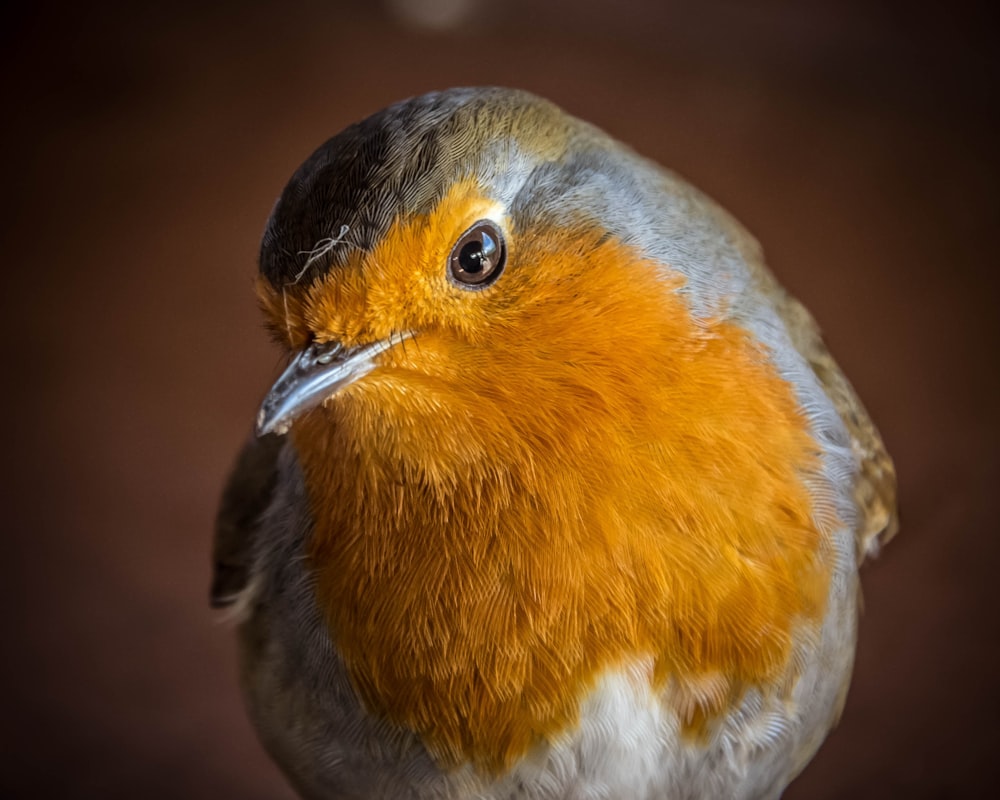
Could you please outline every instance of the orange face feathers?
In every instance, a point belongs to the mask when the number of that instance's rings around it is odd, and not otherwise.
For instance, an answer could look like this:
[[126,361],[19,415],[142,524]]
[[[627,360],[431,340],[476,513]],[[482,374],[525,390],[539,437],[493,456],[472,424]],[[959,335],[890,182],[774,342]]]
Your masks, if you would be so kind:
[[[779,685],[792,674],[795,633],[820,621],[829,585],[829,531],[819,526],[806,485],[820,473],[820,455],[791,386],[779,376],[766,350],[733,321],[696,316],[682,292],[687,278],[585,220],[520,224],[473,179],[455,182],[427,212],[399,216],[373,248],[348,250],[341,265],[308,284],[258,284],[270,326],[295,349],[313,339],[357,345],[412,331],[413,338],[379,355],[377,368],[298,420],[291,434],[305,476],[315,528],[308,546],[324,616],[354,683],[370,710],[419,733],[433,754],[449,764],[469,760],[490,771],[503,769],[573,722],[583,698],[603,671],[651,658],[656,687],[684,696],[691,724],[707,721],[751,687]],[[508,261],[501,277],[488,288],[471,291],[449,280],[448,257],[462,233],[481,218],[502,226]]]

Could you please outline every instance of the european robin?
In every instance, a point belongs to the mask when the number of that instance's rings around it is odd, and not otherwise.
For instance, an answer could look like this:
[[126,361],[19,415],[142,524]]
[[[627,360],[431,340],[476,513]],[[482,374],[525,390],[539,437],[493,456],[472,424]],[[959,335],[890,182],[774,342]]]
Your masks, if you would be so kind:
[[896,531],[894,468],[864,408],[823,344],[812,317],[768,273],[757,244],[732,218],[683,181],[547,102],[520,91],[475,88],[428,94],[389,107],[326,141],[294,174],[271,213],[261,248],[257,289],[267,323],[292,360],[266,397],[224,495],[216,535],[214,603],[238,608],[243,686],[252,720],[267,749],[305,798],[776,798],[815,753],[843,707],[853,662],[859,601],[858,566]]

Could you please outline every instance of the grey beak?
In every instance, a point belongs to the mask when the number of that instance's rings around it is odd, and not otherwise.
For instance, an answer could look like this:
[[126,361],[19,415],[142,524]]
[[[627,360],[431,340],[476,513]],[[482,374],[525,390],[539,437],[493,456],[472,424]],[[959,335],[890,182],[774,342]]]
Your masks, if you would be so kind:
[[336,342],[312,343],[297,355],[276,381],[263,401],[257,416],[256,427],[257,437],[272,433],[280,435],[287,433],[296,418],[317,406],[341,389],[366,375],[376,367],[375,358],[381,353],[410,337],[410,332],[387,339],[348,349]]

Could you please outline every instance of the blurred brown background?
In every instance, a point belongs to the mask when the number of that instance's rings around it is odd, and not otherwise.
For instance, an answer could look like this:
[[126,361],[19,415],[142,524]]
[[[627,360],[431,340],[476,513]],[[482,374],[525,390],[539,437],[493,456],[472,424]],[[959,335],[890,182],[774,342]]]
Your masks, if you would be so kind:
[[383,3],[147,3],[117,8],[87,4],[8,3],[2,13],[3,178],[2,193],[4,504],[1,581],[8,632],[3,638],[0,795],[13,798],[290,798],[290,793],[257,744],[237,696],[233,633],[216,623],[206,602],[212,520],[222,479],[279,361],[261,329],[251,287],[259,236],[272,203],[291,172],[317,144],[350,122],[407,95],[459,84],[505,84],[536,90],[690,178],[743,220],[763,242],[773,268],[816,314],[835,353],[868,404],[899,464],[904,532],[865,574],[866,602],[855,681],[842,723],[787,798],[991,797],[998,737],[1000,655],[995,592],[998,553],[997,236],[997,58],[985,6],[824,0],[670,1],[399,0]]

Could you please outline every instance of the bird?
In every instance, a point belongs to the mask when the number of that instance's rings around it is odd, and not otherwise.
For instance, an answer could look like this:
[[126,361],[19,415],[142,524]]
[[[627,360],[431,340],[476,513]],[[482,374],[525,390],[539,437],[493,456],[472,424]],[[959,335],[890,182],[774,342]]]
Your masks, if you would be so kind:
[[777,798],[816,752],[841,714],[853,668],[860,602],[859,570],[897,531],[896,476],[891,458],[856,393],[827,350],[813,317],[771,275],[757,241],[729,214],[682,179],[541,97],[516,89],[473,87],[431,92],[390,105],[328,139],[295,171],[270,214],[261,244],[256,292],[267,327],[289,362],[268,392],[223,491],[215,529],[211,601],[236,619],[242,693],[261,742],[302,798],[597,799]]

